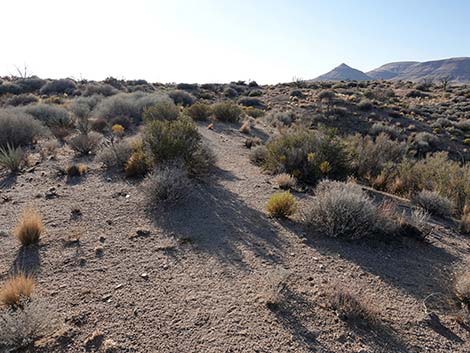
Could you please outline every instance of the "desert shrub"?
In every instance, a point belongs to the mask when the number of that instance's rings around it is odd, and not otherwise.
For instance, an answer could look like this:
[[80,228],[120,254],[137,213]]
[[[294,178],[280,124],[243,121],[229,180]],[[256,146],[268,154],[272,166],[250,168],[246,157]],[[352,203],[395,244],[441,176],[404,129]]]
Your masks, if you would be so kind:
[[133,152],[133,148],[130,142],[126,140],[120,140],[122,141],[108,143],[104,148],[100,149],[96,157],[97,161],[103,164],[107,169],[116,168],[122,170],[124,170],[127,162],[131,156]]
[[305,217],[304,221],[307,227],[312,230],[331,237],[345,239],[350,239],[354,240],[379,234],[390,234],[395,230],[392,220],[387,219],[385,215],[362,190],[360,186],[350,183],[345,183],[333,181],[321,181],[315,189],[315,197],[305,213]]
[[258,166],[262,166],[266,161],[268,156],[268,152],[266,146],[262,145],[257,145],[259,146],[256,146],[251,150],[249,158],[252,163]]
[[150,164],[146,155],[143,149],[135,149],[129,158],[125,165],[124,171],[126,176],[127,177],[131,178],[144,176],[148,172]]
[[411,91],[407,92],[406,97],[413,98],[424,98],[429,96],[429,95],[419,90],[409,90]]
[[239,93],[237,90],[231,87],[227,87],[224,91],[224,96],[228,98],[233,98],[238,97]]
[[23,93],[21,86],[15,83],[9,82],[2,82],[0,85],[0,95],[6,94],[10,94],[17,95]]
[[440,117],[442,118],[438,118],[431,126],[434,127],[444,128],[449,127],[453,125],[453,122],[450,120],[446,118]]
[[351,167],[355,174],[361,178],[368,178],[377,176],[380,174],[387,164],[393,163],[391,164],[399,163],[403,158],[406,152],[406,144],[391,140],[386,134],[382,133],[377,136],[375,140],[369,136],[362,136],[358,134],[348,137],[346,140],[347,149],[349,153],[351,162]]
[[0,309],[0,351],[5,352],[11,352],[27,346],[38,339],[51,334],[60,327],[60,321],[58,315],[53,314],[52,309],[43,301],[36,299],[24,301],[19,309],[10,308]]
[[261,117],[265,115],[265,113],[263,110],[251,107],[245,107],[244,110],[247,115],[253,117],[253,118],[257,118]]
[[460,302],[464,309],[468,312],[470,309],[470,272],[466,271],[459,274],[456,279],[454,287],[454,291],[455,295]]
[[245,120],[239,129],[240,132],[244,134],[249,134],[251,130],[251,124],[249,120]]
[[453,206],[451,201],[447,198],[440,195],[436,192],[431,191],[427,190],[423,190],[413,196],[412,201],[414,204],[421,207],[432,214],[443,217],[448,217],[452,214],[453,210]]
[[168,100],[168,98],[159,94],[149,94],[140,92],[130,93],[132,94],[121,93],[102,100],[96,107],[93,112],[93,115],[98,118],[101,117],[109,121],[110,120],[118,116],[125,116],[131,118],[136,123],[140,122],[142,118],[142,115],[145,109],[154,105],[159,102]]
[[247,97],[243,97],[238,100],[238,103],[243,106],[247,107],[251,107],[260,109],[264,109],[265,107],[265,105],[260,99],[256,98]]
[[298,130],[293,132],[281,135],[273,139],[266,144],[267,152],[266,160],[263,164],[264,168],[273,173],[281,173],[286,172],[306,182],[315,183],[325,177],[337,179],[341,179],[347,176],[349,169],[347,154],[343,145],[334,134],[332,131],[312,131]]
[[22,146],[31,144],[40,137],[47,135],[47,129],[38,121],[37,121],[30,115],[18,110],[8,109],[0,109],[0,147],[5,147],[9,145],[13,147]]
[[15,83],[21,87],[23,93],[31,93],[37,91],[39,91],[46,83],[47,82],[43,79],[39,78],[35,76],[25,78],[21,78],[15,81]]
[[250,81],[248,85],[248,86],[252,88],[255,87],[259,87],[258,83],[255,81]]
[[145,122],[156,120],[176,120],[180,114],[178,107],[170,100],[161,100],[161,101],[156,103],[156,104],[145,109],[143,113],[143,118]]
[[95,95],[101,95],[106,97],[114,95],[120,92],[119,91],[119,90],[108,84],[91,83],[86,85],[84,90],[83,91],[83,96],[88,97]]
[[460,224],[459,228],[461,233],[466,234],[470,234],[470,206],[466,205],[463,209],[462,211],[462,215],[460,220]]
[[101,143],[102,139],[102,135],[98,133],[92,131],[91,133],[85,134],[81,133],[72,137],[68,142],[71,148],[76,152],[81,155],[87,155],[95,153]]
[[251,90],[248,94],[249,97],[258,97],[263,95],[263,92],[261,90],[255,89],[256,90]]
[[178,90],[195,91],[199,89],[199,85],[198,84],[180,83],[176,85],[176,87]]
[[278,174],[274,179],[274,182],[278,185],[280,189],[287,190],[294,188],[296,184],[296,178],[286,173],[280,173],[282,174]]
[[427,236],[432,233],[432,228],[429,223],[430,218],[430,214],[425,210],[419,207],[412,209],[409,215],[404,211],[399,218],[399,228],[402,235],[408,237],[412,236],[421,240],[425,240]]
[[17,95],[12,97],[7,100],[6,104],[12,106],[19,106],[28,105],[34,103],[38,101],[37,97],[31,94],[20,94],[22,95]]
[[298,89],[295,89],[291,91],[290,94],[291,97],[303,98],[304,96],[304,95],[302,91]]
[[46,95],[59,94],[63,94],[72,95],[75,91],[77,87],[76,82],[70,79],[59,79],[57,80],[53,80],[47,83],[40,89],[40,93]]
[[90,120],[91,128],[94,131],[101,133],[105,132],[108,128],[108,123],[106,119],[102,118],[95,118],[97,119]]
[[420,132],[413,136],[409,138],[409,143],[412,147],[416,149],[418,155],[423,155],[429,152],[435,150],[439,146],[440,142],[439,138],[431,133],[425,132]]
[[147,205],[151,208],[157,207],[163,203],[173,203],[178,201],[187,196],[190,190],[190,182],[184,168],[177,164],[170,164],[168,165],[160,165],[156,170],[146,177],[143,186],[147,200]]
[[461,130],[466,132],[469,131],[470,131],[470,119],[465,119],[467,120],[462,120],[455,123],[455,127],[456,127]]
[[184,106],[188,106],[192,105],[195,101],[196,100],[194,96],[193,96],[187,92],[182,90],[174,90],[169,93],[170,98],[174,101],[175,104],[179,104]]
[[271,124],[274,126],[291,126],[297,119],[298,121],[298,116],[292,111],[281,112],[277,111],[272,111],[274,112],[269,112],[266,116],[266,120]]
[[114,125],[115,126],[120,126],[125,130],[129,130],[132,126],[132,122],[129,117],[123,116],[119,116],[110,120],[111,132]]
[[346,289],[337,287],[330,290],[327,294],[327,302],[329,307],[336,312],[336,315],[342,320],[353,326],[367,328],[372,327],[378,323],[378,315],[372,307],[369,301],[364,300],[357,295]]
[[86,165],[82,164],[73,164],[69,166],[65,169],[67,176],[73,178],[71,177],[76,177],[84,175],[86,173],[88,169]]
[[285,218],[293,215],[297,208],[297,203],[294,196],[289,192],[279,192],[281,193],[276,193],[272,195],[269,199],[267,203],[266,208],[268,212],[271,216],[281,218]]
[[0,303],[7,306],[12,307],[18,307],[22,301],[29,299],[32,293],[35,284],[33,278],[20,273],[9,279],[3,284],[0,290]]
[[78,118],[89,118],[93,110],[98,104],[102,99],[102,97],[94,95],[95,96],[83,97],[79,97],[74,100],[70,106],[70,109],[74,115]]
[[208,119],[211,114],[211,109],[209,104],[203,103],[198,102],[192,105],[185,110],[186,114],[190,116],[193,120],[198,121],[204,121]]
[[192,155],[197,149],[200,143],[200,136],[194,123],[188,118],[182,117],[176,120],[154,120],[147,123],[145,140],[150,149],[153,158],[156,163],[159,163],[171,160],[182,159],[186,161],[190,159]]
[[40,104],[32,105],[24,108],[24,111],[43,123],[46,126],[50,128],[73,128],[73,122],[68,111],[61,107],[53,105],[45,104]]
[[397,128],[393,126],[387,125],[383,123],[379,122],[380,123],[374,123],[371,128],[370,127],[369,133],[374,136],[378,136],[380,134],[387,134],[390,138],[397,139],[401,136],[401,131]]
[[0,146],[0,167],[2,167],[10,170],[11,173],[15,173],[19,171],[24,161],[24,157],[25,155],[23,149],[20,147],[14,147],[7,144],[7,146],[3,147]]
[[186,163],[187,171],[190,177],[207,175],[213,168],[215,164],[216,160],[215,154],[213,152],[208,146],[200,144],[192,154],[190,159]]
[[242,109],[236,104],[229,102],[223,102],[212,105],[212,112],[215,118],[220,121],[225,122],[232,122],[230,123],[238,122],[242,113]]
[[370,111],[373,107],[373,105],[371,101],[367,100],[363,100],[359,102],[357,106],[359,110],[364,111]]
[[20,217],[14,230],[14,235],[20,242],[23,246],[27,246],[38,242],[42,233],[44,232],[44,226],[40,214],[35,210],[31,208],[25,209]]

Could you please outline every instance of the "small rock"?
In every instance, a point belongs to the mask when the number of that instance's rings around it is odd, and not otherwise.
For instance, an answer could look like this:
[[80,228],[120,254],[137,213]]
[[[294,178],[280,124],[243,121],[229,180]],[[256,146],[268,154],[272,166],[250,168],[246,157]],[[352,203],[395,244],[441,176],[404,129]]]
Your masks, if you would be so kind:
[[108,219],[107,221],[106,219],[106,223],[109,225],[112,225],[113,223],[113,221]]
[[97,256],[101,256],[103,254],[104,250],[105,249],[101,246],[96,246],[95,249],[95,253]]
[[125,285],[121,283],[117,285],[117,287],[116,285],[114,289],[117,290],[121,289],[121,288]]
[[107,237],[101,236],[100,235],[99,240],[102,244],[103,243],[105,242],[106,238]]
[[148,280],[149,276],[147,273],[142,273],[141,276],[143,279]]
[[103,343],[104,337],[103,333],[99,330],[95,330],[90,336],[88,336],[84,342],[84,346],[87,351],[98,351]]
[[110,301],[111,297],[112,299],[112,294],[107,294],[102,297],[102,301]]

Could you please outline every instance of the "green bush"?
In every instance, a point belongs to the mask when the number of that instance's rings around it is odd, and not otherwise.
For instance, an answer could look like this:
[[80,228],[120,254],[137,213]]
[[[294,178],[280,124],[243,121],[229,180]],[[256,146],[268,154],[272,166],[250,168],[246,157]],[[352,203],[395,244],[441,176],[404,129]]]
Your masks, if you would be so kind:
[[238,122],[242,113],[242,109],[238,105],[231,102],[224,102],[220,103],[212,105],[212,112],[215,118],[220,121],[225,122],[232,122],[230,123]]
[[348,175],[349,169],[348,157],[344,147],[340,140],[336,137],[332,131],[308,131],[299,130],[282,135],[272,140],[266,144],[267,152],[266,159],[263,164],[264,168],[269,171],[276,174],[285,172],[294,176],[308,183],[316,183],[321,179],[326,177],[336,179],[343,179]]
[[184,106],[188,106],[192,105],[195,101],[195,97],[183,90],[175,90],[169,93],[170,98],[174,101],[175,104],[179,104]]
[[453,211],[453,205],[451,201],[447,198],[440,195],[436,192],[431,191],[427,190],[423,190],[418,193],[412,197],[412,201],[415,205],[419,206],[430,213],[439,216],[444,217],[448,217],[452,215]]
[[144,121],[147,122],[155,120],[176,120],[179,115],[179,108],[170,100],[163,100],[156,103],[156,104],[146,108],[144,111],[143,116]]
[[210,105],[203,103],[198,102],[192,105],[185,110],[185,111],[193,120],[198,121],[204,121],[208,119],[211,114],[211,109]]
[[293,215],[297,208],[297,203],[294,196],[290,192],[281,192],[273,194],[270,198],[267,203],[266,208],[269,214],[274,217],[282,218],[286,218]]
[[46,95],[59,94],[63,94],[72,95],[75,91],[77,87],[76,82],[70,79],[59,79],[57,80],[53,80],[47,83],[40,89],[40,93]]
[[8,145],[5,147],[0,147],[0,167],[9,169],[11,173],[15,173],[19,171],[24,160],[24,153],[21,147],[13,147]]
[[102,135],[95,132],[91,132],[87,134],[79,134],[71,138],[68,143],[72,149],[76,152],[81,155],[87,155],[95,153],[100,145],[102,140]]
[[143,184],[143,188],[145,192],[147,204],[149,208],[156,208],[162,204],[174,203],[186,197],[190,191],[190,182],[184,168],[177,164],[165,164],[156,168],[156,170],[146,177]]
[[46,126],[50,128],[73,128],[73,122],[68,111],[61,107],[53,105],[45,104],[39,104],[28,106],[24,108],[24,111],[43,123]]

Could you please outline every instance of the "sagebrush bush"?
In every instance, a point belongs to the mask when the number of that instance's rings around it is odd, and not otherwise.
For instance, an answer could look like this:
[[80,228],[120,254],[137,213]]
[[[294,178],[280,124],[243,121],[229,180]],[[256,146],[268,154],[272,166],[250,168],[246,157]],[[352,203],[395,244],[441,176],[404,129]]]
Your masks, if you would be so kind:
[[82,164],[72,164],[66,168],[66,173],[68,177],[76,177],[84,175],[87,171],[88,169],[86,165]]
[[268,151],[265,145],[259,145],[252,148],[252,149],[249,156],[251,162],[257,166],[261,166],[266,163],[266,161],[268,157]]
[[38,104],[25,107],[24,111],[43,123],[46,126],[50,128],[73,128],[73,121],[69,113],[66,109],[59,106],[40,103],[42,104]]
[[20,304],[20,309],[15,309],[7,308],[0,311],[0,351],[5,352],[11,352],[27,346],[38,339],[51,334],[60,327],[60,321],[59,317],[45,301],[34,298],[31,300],[27,300]]
[[6,148],[0,146],[0,167],[2,167],[10,170],[11,173],[15,173],[19,171],[24,161],[24,157],[25,155],[23,149],[20,147],[14,147],[7,144]]
[[470,308],[470,272],[464,271],[458,275],[456,279],[454,288],[454,292],[457,298],[461,304],[468,312]]
[[315,197],[305,212],[304,217],[305,224],[312,230],[331,237],[345,239],[358,239],[371,236],[378,234],[388,234],[394,232],[393,221],[389,219],[385,215],[362,190],[360,186],[356,184],[325,180],[319,183],[315,190]]
[[460,226],[459,228],[461,233],[464,234],[470,234],[470,206],[466,205],[463,209],[461,218],[460,222]]
[[189,107],[185,110],[186,114],[190,116],[193,120],[198,121],[204,121],[208,119],[210,117],[211,113],[211,106],[205,103],[197,102]]
[[213,116],[218,120],[224,122],[229,122],[233,123],[239,121],[242,113],[242,109],[238,105],[231,102],[223,102],[214,104],[211,108]]
[[77,87],[76,82],[70,79],[57,79],[59,80],[54,80],[47,83],[40,89],[40,93],[45,95],[58,94],[63,94],[72,95],[75,91]]
[[107,169],[116,168],[124,171],[126,164],[133,153],[133,148],[131,143],[127,140],[120,140],[122,141],[108,143],[104,148],[100,149],[96,157],[97,161],[104,164]]
[[71,148],[76,152],[81,155],[87,155],[95,153],[98,148],[101,144],[102,139],[102,135],[93,131],[85,135],[81,133],[72,137],[68,142]]
[[281,193],[276,193],[271,196],[267,202],[266,209],[271,216],[281,218],[286,218],[292,216],[296,211],[297,207],[297,203],[294,196],[289,192],[279,192]]
[[168,99],[169,100],[162,100],[151,106],[145,109],[143,113],[143,121],[148,122],[155,120],[176,120],[180,113],[179,109],[172,101]]
[[370,127],[369,133],[374,136],[377,136],[381,134],[385,134],[389,136],[390,138],[397,139],[401,136],[401,131],[397,128],[393,126],[387,125],[383,123],[379,122],[380,123],[374,123],[371,128]]
[[31,94],[23,94],[19,95],[16,95],[12,97],[7,100],[6,104],[12,106],[21,106],[28,105],[34,103],[38,101],[37,97]]
[[194,96],[183,90],[174,90],[169,93],[169,97],[173,100],[175,104],[186,106],[190,106],[191,105],[195,102],[196,98]]
[[84,97],[89,97],[95,95],[101,95],[106,97],[114,95],[120,92],[119,91],[119,90],[108,84],[104,83],[105,84],[97,83],[91,83],[86,85],[82,93]]
[[416,205],[420,206],[431,214],[443,217],[448,217],[452,215],[453,211],[453,206],[452,201],[436,192],[427,190],[423,190],[416,194],[412,198],[412,202]]
[[270,124],[276,127],[291,126],[294,122],[298,120],[298,116],[292,111],[287,111],[283,112],[277,111],[272,111],[267,114],[265,118]]
[[34,209],[30,208],[26,208],[22,213],[20,217],[14,230],[14,235],[20,242],[23,246],[27,246],[39,242],[41,234],[44,232],[44,227],[42,219],[39,213]]
[[168,97],[158,94],[152,94],[140,92],[133,93],[120,93],[102,100],[96,107],[93,112],[93,115],[97,118],[103,118],[109,121],[110,120],[116,117],[128,117],[135,123],[139,123],[142,119],[142,115],[145,109],[154,105],[159,102],[168,100]]
[[[336,136],[330,132],[297,130],[277,137],[268,142],[266,145],[267,152],[266,159],[263,163],[264,168],[273,173],[281,173],[285,172],[294,176],[297,178],[309,183],[315,183],[325,177],[336,179],[340,179],[344,178],[348,175],[349,169],[348,157],[342,142]],[[328,162],[328,166],[327,171],[320,166],[325,166],[324,162]]]
[[4,109],[0,109],[0,147],[5,147],[9,145],[13,147],[29,145],[36,141],[39,137],[47,135],[47,129],[40,122],[35,120],[32,116],[23,112],[16,110]]
[[174,203],[186,197],[190,191],[190,182],[184,167],[178,164],[172,163],[173,164],[161,165],[155,169],[155,171],[148,175],[144,181],[143,186],[147,201],[147,205],[151,208],[155,208],[164,203]]
[[12,307],[18,307],[22,301],[29,299],[32,293],[35,284],[33,278],[24,274],[20,273],[9,279],[1,286],[0,291],[0,304]]

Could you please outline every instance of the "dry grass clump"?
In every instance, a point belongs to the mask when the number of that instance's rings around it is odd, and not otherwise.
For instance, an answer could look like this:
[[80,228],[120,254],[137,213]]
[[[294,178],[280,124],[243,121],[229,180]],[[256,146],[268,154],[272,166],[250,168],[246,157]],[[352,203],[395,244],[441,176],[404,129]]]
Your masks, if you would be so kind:
[[274,182],[278,185],[280,189],[287,190],[292,189],[295,187],[296,183],[296,179],[292,175],[285,173],[280,173],[282,174],[278,174],[274,179]]
[[14,231],[15,237],[20,241],[23,246],[27,246],[39,242],[40,237],[44,230],[44,226],[40,214],[35,210],[31,208],[26,208],[23,212],[18,222]]
[[16,173],[20,170],[25,159],[25,153],[21,147],[14,147],[8,144],[5,148],[0,146],[0,167],[8,169],[12,173]]
[[443,217],[450,217],[453,211],[453,206],[452,202],[447,198],[440,195],[436,192],[427,190],[422,190],[417,194],[412,197],[412,202],[416,205],[420,206],[431,214]]
[[69,140],[69,144],[72,149],[76,152],[81,155],[88,155],[93,153],[97,150],[101,143],[102,139],[102,135],[95,132],[91,132],[86,134],[80,134],[73,137]]
[[327,294],[328,305],[336,314],[340,319],[351,325],[361,327],[368,327],[373,326],[378,323],[378,314],[372,307],[369,301],[362,298],[348,290],[340,287],[336,287]]
[[286,218],[293,215],[296,211],[297,207],[297,203],[294,196],[289,192],[279,192],[281,193],[276,193],[271,196],[267,203],[266,208],[269,214],[274,217],[282,218]]
[[469,234],[470,232],[470,207],[469,205],[465,205],[463,209],[463,210],[460,222],[460,232],[464,234]]
[[23,300],[29,299],[32,293],[35,284],[33,278],[23,274],[19,274],[7,280],[2,287],[0,291],[0,304],[12,307],[18,307]]
[[245,120],[239,130],[241,133],[245,134],[249,134],[251,130],[250,122],[247,119],[246,122]]
[[304,221],[308,228],[319,232],[331,237],[346,239],[358,239],[378,234],[388,234],[393,233],[396,229],[396,225],[384,209],[375,205],[371,199],[364,193],[359,185],[351,183],[345,183],[325,180],[319,183],[315,190],[315,197],[309,208],[305,213],[305,217]]
[[66,169],[66,173],[68,177],[75,177],[84,175],[87,171],[88,169],[86,165],[82,164],[75,164],[68,166]]
[[289,271],[283,268],[278,268],[267,276],[267,281],[266,285],[262,294],[262,298],[265,305],[270,309],[276,309],[281,304],[283,297],[283,292],[287,285],[288,280],[291,274]]

